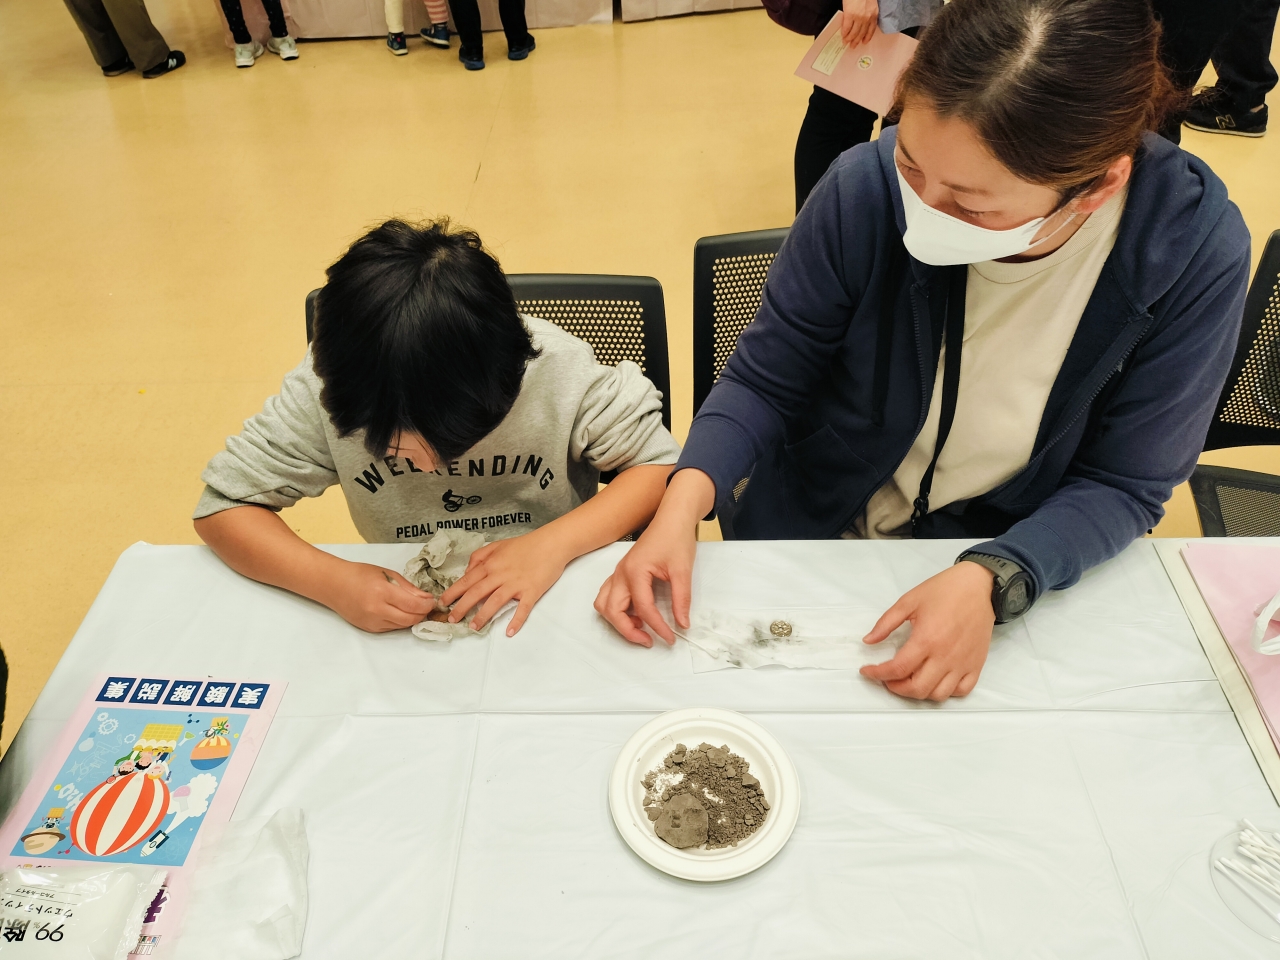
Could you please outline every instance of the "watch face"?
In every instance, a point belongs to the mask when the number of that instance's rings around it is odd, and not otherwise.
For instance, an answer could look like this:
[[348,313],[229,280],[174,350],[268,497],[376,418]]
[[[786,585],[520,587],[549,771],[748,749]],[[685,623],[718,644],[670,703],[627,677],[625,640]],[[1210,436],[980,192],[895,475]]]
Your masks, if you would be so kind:
[[1008,587],[1004,597],[1004,613],[1006,617],[1011,618],[1019,616],[1029,608],[1029,594],[1027,581],[1022,577],[1017,577]]

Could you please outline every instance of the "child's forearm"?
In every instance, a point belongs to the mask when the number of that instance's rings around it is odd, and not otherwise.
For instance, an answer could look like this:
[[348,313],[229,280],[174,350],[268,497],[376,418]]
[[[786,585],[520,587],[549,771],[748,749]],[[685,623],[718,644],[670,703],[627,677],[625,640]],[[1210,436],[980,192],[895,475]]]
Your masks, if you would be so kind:
[[546,539],[567,562],[641,528],[651,520],[663,496],[672,465],[640,465],[625,470],[595,496],[567,514],[540,528],[536,534]]
[[247,505],[226,510],[194,521],[196,532],[229,567],[246,577],[279,587],[328,605],[329,585],[344,561],[314,547],[295,534],[275,512],[261,507]]

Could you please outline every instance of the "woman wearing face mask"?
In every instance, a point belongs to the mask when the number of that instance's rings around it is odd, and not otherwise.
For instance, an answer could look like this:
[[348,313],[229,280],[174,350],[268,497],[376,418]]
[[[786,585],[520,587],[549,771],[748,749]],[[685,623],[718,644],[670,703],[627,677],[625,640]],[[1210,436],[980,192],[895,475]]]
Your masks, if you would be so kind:
[[971,691],[987,656],[993,623],[1016,618],[1047,591],[1067,587],[1156,524],[1173,487],[1191,474],[1235,349],[1249,267],[1249,234],[1220,181],[1201,161],[1153,135],[1172,89],[1157,59],[1159,32],[1145,0],[952,0],[928,29],[898,88],[899,126],[841,155],[802,209],[769,275],[762,304],[696,419],[657,516],[602,588],[595,607],[630,641],[648,644],[642,621],[670,642],[674,635],[653,606],[652,580],[670,580],[676,621],[687,626],[696,522],[719,508],[739,538],[971,537],[988,539],[900,598],[867,636],[874,643],[908,620],[912,635],[890,662],[863,671],[903,696],[941,700]]

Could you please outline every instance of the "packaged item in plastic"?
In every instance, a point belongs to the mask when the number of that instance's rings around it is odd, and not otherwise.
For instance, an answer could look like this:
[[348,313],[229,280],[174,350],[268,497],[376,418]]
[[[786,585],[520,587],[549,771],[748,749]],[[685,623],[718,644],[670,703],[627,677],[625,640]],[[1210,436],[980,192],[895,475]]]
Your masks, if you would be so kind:
[[695,673],[731,668],[755,668],[767,666],[851,670],[890,659],[910,632],[902,628],[878,645],[865,645],[861,639],[877,621],[878,612],[870,609],[809,607],[805,608],[779,608],[756,612],[748,611],[694,610],[689,630],[677,631],[693,648],[693,665]]
[[67,864],[45,868],[15,867],[0,873],[0,959],[15,960],[124,960],[137,944],[145,914],[166,879],[166,870],[132,865]]

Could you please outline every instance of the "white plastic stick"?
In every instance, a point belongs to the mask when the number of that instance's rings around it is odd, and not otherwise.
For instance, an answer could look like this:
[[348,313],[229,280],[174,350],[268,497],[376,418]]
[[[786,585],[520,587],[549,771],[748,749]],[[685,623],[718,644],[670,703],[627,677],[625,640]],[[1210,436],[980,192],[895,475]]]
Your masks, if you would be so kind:
[[1219,863],[1234,874],[1248,881],[1255,887],[1280,901],[1280,888],[1267,883],[1242,863],[1228,858],[1222,858]]
[[1213,865],[1258,906],[1263,909],[1272,920],[1280,924],[1280,915],[1274,912],[1271,906],[1264,901],[1262,897],[1253,890],[1249,888],[1219,861]]

